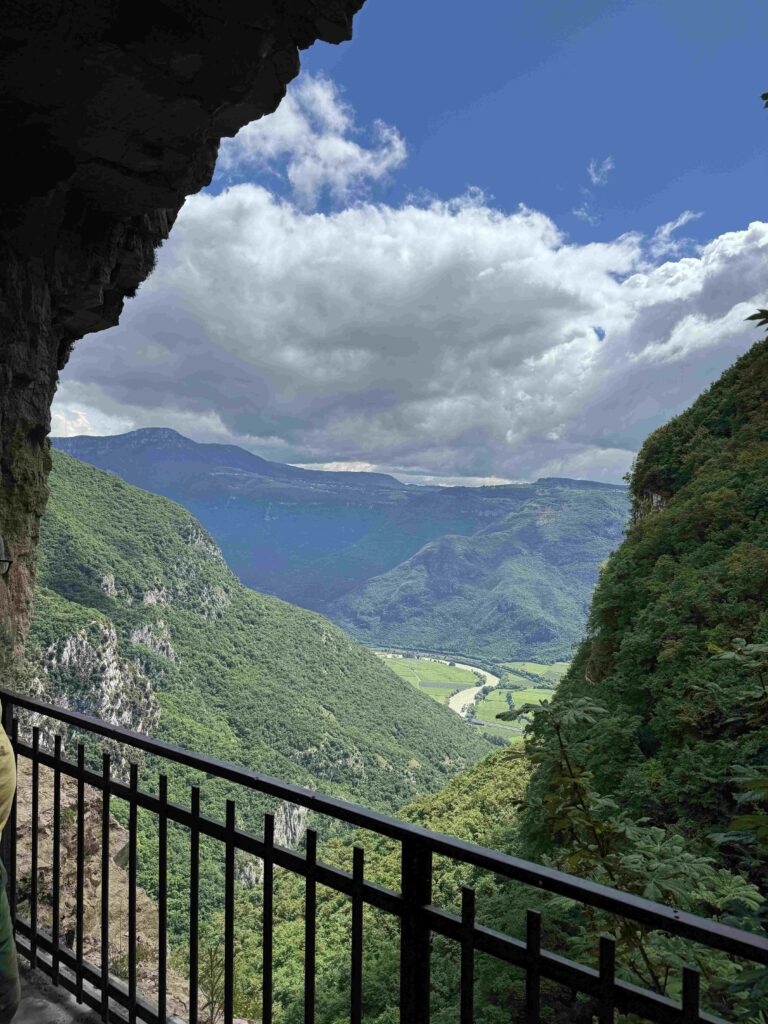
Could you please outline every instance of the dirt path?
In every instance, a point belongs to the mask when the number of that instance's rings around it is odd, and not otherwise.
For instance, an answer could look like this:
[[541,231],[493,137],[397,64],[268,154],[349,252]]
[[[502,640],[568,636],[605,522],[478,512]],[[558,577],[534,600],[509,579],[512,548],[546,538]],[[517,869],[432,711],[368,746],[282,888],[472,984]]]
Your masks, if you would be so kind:
[[465,718],[469,708],[473,703],[476,696],[484,686],[496,687],[499,682],[499,677],[477,667],[462,663],[455,662],[455,667],[478,673],[484,677],[485,682],[479,686],[471,687],[461,690],[450,698],[448,702],[450,709]]

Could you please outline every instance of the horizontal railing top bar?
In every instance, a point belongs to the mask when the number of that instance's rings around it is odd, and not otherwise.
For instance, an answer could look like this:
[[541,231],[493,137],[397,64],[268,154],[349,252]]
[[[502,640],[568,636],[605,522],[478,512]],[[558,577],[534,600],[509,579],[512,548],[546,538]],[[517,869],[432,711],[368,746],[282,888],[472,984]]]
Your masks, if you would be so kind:
[[98,718],[69,710],[0,687],[0,700],[10,706],[16,706],[234,783],[255,791],[303,806],[311,810],[405,843],[412,843],[429,849],[433,852],[526,884],[688,939],[768,966],[768,938],[710,920],[596,883],[420,827],[349,802],[257,773],[106,722]]

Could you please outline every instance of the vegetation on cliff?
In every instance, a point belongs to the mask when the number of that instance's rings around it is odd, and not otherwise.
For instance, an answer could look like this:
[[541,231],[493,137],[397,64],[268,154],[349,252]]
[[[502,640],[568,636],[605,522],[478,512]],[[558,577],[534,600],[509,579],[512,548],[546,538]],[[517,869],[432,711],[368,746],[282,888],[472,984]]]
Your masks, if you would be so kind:
[[[521,853],[630,891],[761,931],[766,925],[764,894],[768,880],[768,534],[768,340],[755,345],[687,411],[653,434],[641,449],[632,477],[633,522],[625,542],[604,567],[593,601],[587,636],[551,703],[531,712],[526,751],[535,767],[522,814]],[[746,973],[723,958],[687,951],[688,960],[700,964],[710,1007],[749,1021],[763,1020],[758,1007],[768,1004],[768,972]],[[624,971],[651,988],[676,994],[675,972],[682,951],[639,932],[632,937]],[[586,934],[594,933],[594,923],[582,922]],[[568,928],[576,926],[579,914],[574,910]]]
[[583,722],[574,733],[577,759],[590,774],[597,792],[612,795],[626,810],[709,845],[718,833],[717,851],[733,864],[747,851],[748,836],[724,835],[737,808],[739,766],[755,771],[768,763],[768,696],[763,655],[722,657],[737,637],[752,645],[768,643],[768,342],[761,342],[742,358],[687,411],[653,434],[639,453],[631,484],[634,520],[625,542],[606,564],[595,592],[587,635],[553,702],[557,708],[586,697],[605,710],[591,723]]

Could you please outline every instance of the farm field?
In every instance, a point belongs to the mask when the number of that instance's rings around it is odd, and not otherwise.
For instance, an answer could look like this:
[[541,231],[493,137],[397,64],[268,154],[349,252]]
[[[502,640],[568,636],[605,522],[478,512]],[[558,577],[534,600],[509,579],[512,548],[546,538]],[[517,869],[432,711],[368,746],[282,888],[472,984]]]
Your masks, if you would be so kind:
[[496,688],[484,697],[477,707],[476,717],[484,721],[495,722],[495,717],[498,713],[508,710],[507,694],[511,695],[515,707],[518,708],[526,704],[537,704],[544,700],[552,698],[553,690],[531,687],[524,690],[509,690]]
[[512,673],[523,674],[523,678],[528,675],[533,675],[550,684],[557,685],[569,668],[570,662],[556,662],[552,664],[543,664],[532,662],[506,662],[502,663],[502,667]]
[[388,666],[402,678],[440,703],[447,705],[451,696],[460,690],[476,685],[476,676],[472,672],[442,663],[424,659],[383,656]]
[[476,707],[475,721],[488,722],[487,733],[497,735],[509,740],[514,740],[516,734],[521,735],[524,727],[518,722],[506,723],[498,723],[496,717],[499,713],[508,710],[507,693],[511,696],[515,707],[519,708],[526,704],[538,704],[547,699],[551,699],[554,692],[550,689],[544,689],[531,686],[521,690],[511,690],[498,687],[488,693]]

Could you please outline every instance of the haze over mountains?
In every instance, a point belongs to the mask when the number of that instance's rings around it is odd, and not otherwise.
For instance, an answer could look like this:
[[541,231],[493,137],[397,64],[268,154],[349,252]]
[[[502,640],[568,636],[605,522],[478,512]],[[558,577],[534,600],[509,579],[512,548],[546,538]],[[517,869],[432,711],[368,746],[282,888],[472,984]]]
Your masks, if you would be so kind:
[[268,461],[235,446],[197,443],[170,429],[144,429],[117,436],[54,438],[53,446],[138,486],[183,504],[213,534],[231,568],[247,586],[328,615],[357,639],[370,644],[470,655],[486,661],[523,657],[550,660],[568,658],[583,629],[599,566],[621,540],[628,507],[625,487],[549,477],[532,483],[485,487],[438,487],[406,485],[386,474],[308,470]]

